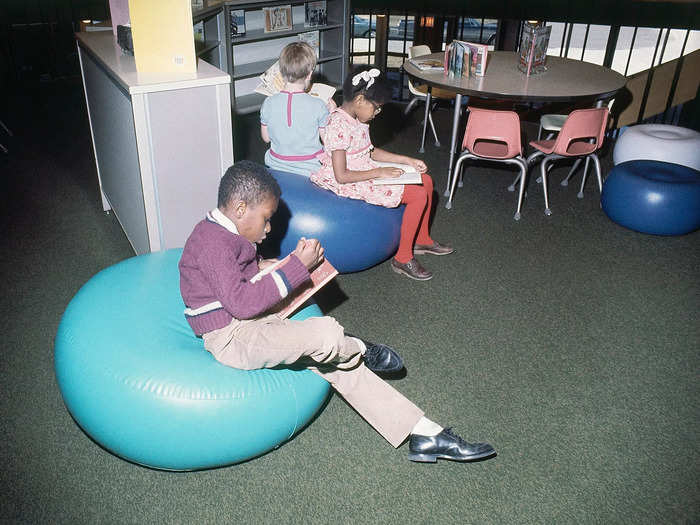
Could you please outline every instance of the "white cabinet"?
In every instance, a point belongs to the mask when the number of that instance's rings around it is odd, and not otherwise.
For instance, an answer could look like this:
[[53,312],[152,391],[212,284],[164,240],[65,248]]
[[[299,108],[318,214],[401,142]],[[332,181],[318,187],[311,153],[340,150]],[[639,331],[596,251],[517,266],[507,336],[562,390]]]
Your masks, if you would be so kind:
[[133,57],[123,53],[115,43],[111,31],[76,34],[97,170],[104,209],[113,211],[137,254],[183,246],[194,225],[203,218],[208,210],[216,207],[218,183],[225,170],[233,163],[230,87],[230,76],[202,60],[198,60],[197,73],[192,75],[150,74],[137,74]]

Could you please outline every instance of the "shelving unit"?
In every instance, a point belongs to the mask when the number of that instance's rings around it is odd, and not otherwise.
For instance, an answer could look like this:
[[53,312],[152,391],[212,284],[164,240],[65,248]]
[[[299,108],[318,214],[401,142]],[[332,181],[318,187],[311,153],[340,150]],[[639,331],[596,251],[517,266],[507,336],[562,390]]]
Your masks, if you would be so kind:
[[198,57],[219,69],[227,70],[228,64],[228,55],[227,50],[230,45],[226,29],[226,15],[223,3],[209,7],[197,10],[193,12],[193,23],[196,35],[198,26],[200,26],[204,37],[203,41],[195,39],[195,51]]
[[[342,87],[348,63],[349,27],[349,0],[326,0],[327,24],[307,28],[304,24],[305,12],[305,2],[298,0],[288,1],[262,0],[258,1],[234,1],[225,3],[225,17],[228,22],[232,10],[245,10],[246,34],[230,38],[228,70],[232,79],[231,101],[236,114],[252,113],[259,110],[265,97],[253,91],[259,82],[258,77],[277,60],[283,47],[291,42],[297,41],[299,34],[311,31],[318,31],[320,47],[318,63],[315,78],[338,88]],[[292,5],[293,26],[289,30],[265,33],[264,28],[263,7]]]
[[[327,24],[307,28],[304,24],[305,12],[305,0],[235,0],[231,1],[209,0],[207,6],[193,11],[193,25],[202,24],[204,41],[195,41],[197,56],[231,75],[231,102],[235,114],[247,114],[259,111],[265,96],[254,92],[259,82],[258,77],[277,60],[282,49],[287,44],[298,40],[298,34],[318,30],[320,44],[318,66],[314,78],[340,89],[346,74],[348,63],[350,0],[326,0]],[[263,7],[292,5],[293,26],[289,30],[265,33],[264,28]],[[232,37],[230,33],[230,18],[232,10],[244,10],[246,30],[244,35]]]

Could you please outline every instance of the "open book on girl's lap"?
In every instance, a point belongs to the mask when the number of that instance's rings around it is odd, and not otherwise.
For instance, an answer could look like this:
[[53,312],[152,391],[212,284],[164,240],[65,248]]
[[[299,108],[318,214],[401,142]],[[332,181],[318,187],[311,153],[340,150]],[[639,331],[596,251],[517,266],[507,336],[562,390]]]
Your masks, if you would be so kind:
[[412,165],[388,162],[374,161],[379,167],[394,167],[403,170],[403,174],[395,178],[391,178],[373,179],[373,184],[378,185],[405,184],[422,184],[422,176]]
[[[310,272],[310,281],[293,291],[270,311],[276,311],[283,318],[287,318],[297,310],[303,303],[334,278],[339,272],[325,259]],[[283,259],[266,267],[251,278],[251,283],[258,281],[261,277],[271,272],[287,262],[291,254],[289,254]]]

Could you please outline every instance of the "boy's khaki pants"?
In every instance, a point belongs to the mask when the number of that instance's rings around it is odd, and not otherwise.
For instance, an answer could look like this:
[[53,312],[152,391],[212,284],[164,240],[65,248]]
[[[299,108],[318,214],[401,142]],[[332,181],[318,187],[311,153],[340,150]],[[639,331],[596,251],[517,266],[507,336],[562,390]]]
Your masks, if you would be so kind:
[[330,317],[317,317],[299,321],[280,318],[275,314],[252,320],[234,320],[227,326],[203,335],[204,345],[219,362],[230,367],[249,370],[307,361],[310,369],[319,374],[371,425],[394,447],[400,446],[423,415],[423,411],[367,368],[362,360],[361,347],[353,337],[345,337],[343,327]]

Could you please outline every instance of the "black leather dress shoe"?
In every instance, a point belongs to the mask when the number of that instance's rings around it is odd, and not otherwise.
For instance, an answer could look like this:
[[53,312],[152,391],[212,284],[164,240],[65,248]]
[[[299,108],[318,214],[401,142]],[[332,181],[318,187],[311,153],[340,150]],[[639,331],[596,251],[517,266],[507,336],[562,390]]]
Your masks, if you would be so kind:
[[428,462],[435,463],[438,459],[446,459],[456,461],[469,461],[488,457],[495,454],[494,448],[490,445],[486,443],[468,443],[451,431],[451,428],[445,428],[442,432],[435,436],[410,435],[409,444],[409,460],[417,462]]
[[363,341],[366,347],[366,351],[364,355],[364,363],[369,369],[376,373],[392,373],[400,371],[404,366],[402,359],[392,348],[387,345]]

